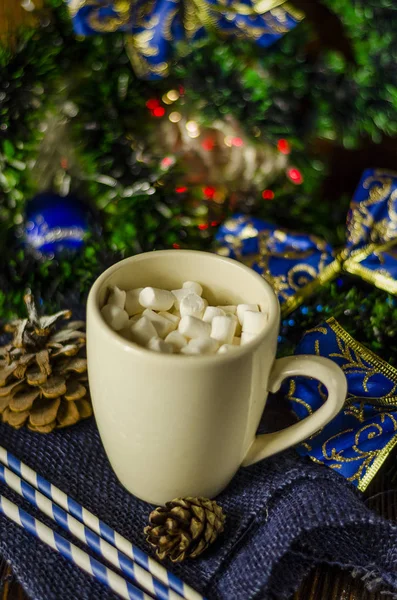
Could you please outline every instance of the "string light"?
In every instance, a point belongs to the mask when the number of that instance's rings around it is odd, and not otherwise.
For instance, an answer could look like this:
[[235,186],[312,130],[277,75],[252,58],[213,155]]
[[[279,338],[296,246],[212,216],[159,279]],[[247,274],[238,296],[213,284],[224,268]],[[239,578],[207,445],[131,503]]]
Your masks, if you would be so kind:
[[180,95],[180,94],[177,90],[173,89],[169,91],[168,92],[166,95],[169,101],[174,102],[179,99]]
[[204,195],[209,198],[213,198],[216,192],[216,190],[214,187],[210,186],[206,186],[203,190]]
[[208,229],[209,225],[206,223],[201,223],[203,224],[199,224],[198,227],[199,230],[204,230]]
[[175,188],[175,192],[178,193],[184,193],[189,189],[185,186],[183,186]]
[[198,130],[198,125],[195,121],[191,120],[186,123],[186,130],[189,132],[194,132]]
[[163,158],[161,162],[161,166],[164,170],[165,169],[173,165],[175,161],[174,160],[172,157],[167,156]]
[[164,116],[165,112],[165,108],[161,106],[157,106],[157,107],[153,109],[152,113],[154,116],[159,118]]
[[277,147],[280,152],[285,155],[290,154],[291,150],[291,147],[289,142],[285,139],[280,139],[279,141],[278,139]]
[[241,137],[233,137],[231,140],[231,145],[238,147],[240,147],[244,145],[244,141],[243,140]]
[[150,99],[146,102],[146,106],[149,110],[153,110],[160,105],[159,99],[153,98],[151,99]]
[[185,126],[188,133],[189,137],[194,138],[199,137],[200,133],[200,129],[198,125],[195,121],[192,120],[187,122]]
[[275,196],[274,192],[272,190],[268,189],[267,189],[262,192],[262,198],[266,200],[273,200]]
[[167,105],[173,104],[171,103],[173,102],[169,99],[167,94],[163,94],[162,98],[162,102],[166,104]]
[[215,141],[210,137],[206,137],[201,143],[202,146],[204,150],[208,151],[212,151],[214,149],[215,145]]
[[28,12],[31,12],[35,10],[35,4],[30,0],[23,0],[21,3],[21,7]]
[[172,246],[174,249],[180,249],[180,245],[177,243],[173,243]]
[[303,183],[304,179],[302,173],[296,167],[292,167],[287,170],[287,175],[290,180],[296,185],[299,185]]
[[182,117],[182,116],[179,112],[173,111],[175,112],[171,112],[169,116],[169,120],[174,123],[176,123],[180,121]]

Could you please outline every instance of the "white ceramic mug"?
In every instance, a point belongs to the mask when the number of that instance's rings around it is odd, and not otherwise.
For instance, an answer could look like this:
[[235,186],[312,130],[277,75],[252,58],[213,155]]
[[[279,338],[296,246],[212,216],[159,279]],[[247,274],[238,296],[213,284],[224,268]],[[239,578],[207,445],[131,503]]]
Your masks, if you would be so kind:
[[[111,464],[120,481],[131,493],[153,504],[162,504],[176,497],[195,496],[214,497],[224,489],[241,465],[247,466],[296,444],[314,433],[332,419],[342,407],[348,386],[342,370],[330,360],[314,356],[296,356],[275,360],[280,314],[278,299],[271,287],[261,276],[239,262],[210,253],[180,250],[168,250],[141,254],[115,264],[99,277],[90,291],[87,308],[87,343],[89,380],[95,416],[102,441]],[[266,328],[251,342],[228,354],[192,356],[160,354],[135,345],[110,329],[103,319],[100,312],[110,286],[116,285],[123,289],[151,286],[177,290],[185,280],[198,281],[204,288],[203,296],[214,306],[256,302],[269,316]],[[326,385],[329,397],[318,410],[304,420],[276,433],[255,435],[265,406],[268,392],[276,392],[284,378],[298,375],[314,377]]]

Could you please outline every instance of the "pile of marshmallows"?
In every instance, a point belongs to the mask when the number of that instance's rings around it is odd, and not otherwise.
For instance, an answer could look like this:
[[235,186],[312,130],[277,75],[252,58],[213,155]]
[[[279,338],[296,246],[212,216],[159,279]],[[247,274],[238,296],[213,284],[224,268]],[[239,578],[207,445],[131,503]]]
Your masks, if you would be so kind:
[[107,303],[102,309],[102,316],[109,326],[127,339],[153,351],[165,353],[177,353],[191,355],[226,353],[237,349],[241,345],[248,343],[266,326],[267,315],[259,311],[258,304],[242,304],[235,306],[209,306],[208,301],[202,298],[203,289],[198,282],[186,281],[180,289],[170,291],[151,287],[140,288],[124,291],[116,287],[111,288]]

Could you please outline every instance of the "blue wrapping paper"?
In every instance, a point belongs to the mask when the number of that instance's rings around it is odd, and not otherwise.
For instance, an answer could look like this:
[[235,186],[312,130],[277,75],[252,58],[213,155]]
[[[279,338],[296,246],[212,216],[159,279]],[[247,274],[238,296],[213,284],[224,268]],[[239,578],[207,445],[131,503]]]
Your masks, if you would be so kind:
[[260,219],[244,215],[237,215],[224,223],[220,228],[217,235],[217,241],[220,245],[217,252],[222,255],[236,259],[251,267],[269,281],[277,294],[283,309],[284,314],[292,310],[320,284],[325,282],[340,271],[340,263],[330,245],[320,238],[316,236],[291,232],[274,226]]
[[347,242],[346,247],[347,257],[343,266],[346,271],[360,276],[371,283],[391,293],[397,294],[397,174],[389,171],[368,169],[364,172],[352,202],[347,221]]
[[343,270],[361,277],[374,285],[391,293],[397,294],[397,174],[389,171],[369,169],[364,172],[353,197],[347,219],[345,248],[334,250],[325,240],[306,233],[295,233],[282,229],[255,217],[244,215],[237,215],[229,219],[219,228],[217,236],[217,253],[235,258],[250,266],[271,283],[278,295],[282,308],[283,314],[287,314],[296,308],[304,299],[313,294],[317,287],[332,279]]
[[259,47],[268,47],[297,25],[303,15],[283,0],[248,0],[238,3],[228,0],[221,2],[217,0],[153,0],[149,2],[142,0],[133,1],[129,0],[68,0],[75,32],[79,35],[119,32],[127,34],[127,45],[133,66],[138,75],[150,79],[157,79],[167,75],[171,58],[176,44],[183,41],[189,43],[205,37],[209,30],[223,37],[236,37],[253,40]]
[[[346,377],[348,385],[348,393],[344,408],[333,420],[303,443],[296,448],[300,454],[309,456],[317,463],[323,464],[334,470],[363,491],[368,485],[397,443],[397,370],[371,352],[351,337],[332,317],[325,323],[307,332],[296,348],[296,354],[312,354],[329,358],[341,367]],[[303,419],[319,408],[327,396],[326,388],[316,380],[300,377],[289,379],[283,390],[292,410],[299,419]]]

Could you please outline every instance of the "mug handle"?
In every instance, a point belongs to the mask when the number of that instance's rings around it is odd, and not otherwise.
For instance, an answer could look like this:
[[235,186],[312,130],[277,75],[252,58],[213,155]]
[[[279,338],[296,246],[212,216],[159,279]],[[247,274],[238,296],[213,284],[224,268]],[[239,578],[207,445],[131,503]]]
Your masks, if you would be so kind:
[[328,389],[328,398],[321,407],[305,419],[277,432],[256,436],[243,461],[242,466],[248,466],[298,443],[309,437],[324,426],[337,415],[343,406],[347,393],[347,383],[346,378],[341,368],[332,361],[326,358],[312,355],[297,355],[276,360],[272,369],[269,380],[269,392],[276,392],[280,387],[283,380],[292,376],[308,376],[319,380]]

